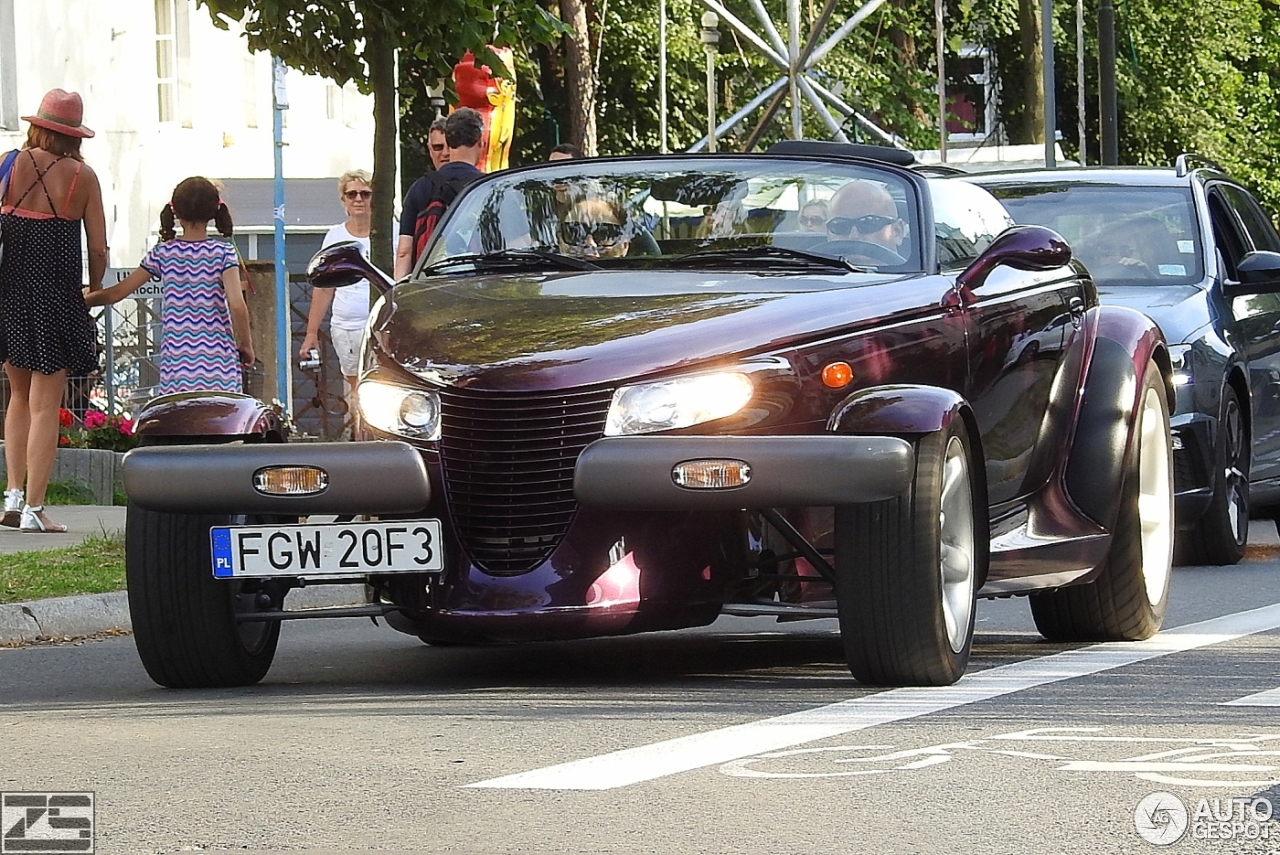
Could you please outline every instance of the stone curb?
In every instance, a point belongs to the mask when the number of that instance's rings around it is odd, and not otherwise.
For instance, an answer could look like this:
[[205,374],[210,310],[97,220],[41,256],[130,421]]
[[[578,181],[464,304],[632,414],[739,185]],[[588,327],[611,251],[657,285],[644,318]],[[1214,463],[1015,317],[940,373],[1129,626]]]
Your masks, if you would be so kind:
[[[0,605],[0,646],[35,642],[42,639],[89,636],[106,632],[131,631],[132,627],[126,592],[82,595]],[[286,607],[292,609],[334,607],[364,603],[364,587],[357,585],[335,586],[313,586],[291,592],[286,600]]]

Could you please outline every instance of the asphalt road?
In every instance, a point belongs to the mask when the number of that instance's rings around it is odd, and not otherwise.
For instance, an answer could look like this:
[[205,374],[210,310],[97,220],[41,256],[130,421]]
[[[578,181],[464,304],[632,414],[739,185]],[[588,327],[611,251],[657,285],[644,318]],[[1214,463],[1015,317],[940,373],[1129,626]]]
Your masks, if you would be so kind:
[[[245,690],[170,692],[149,683],[128,637],[0,651],[0,791],[94,792],[97,853],[216,851],[550,853],[1005,853],[1280,852],[1280,543],[1271,524],[1254,523],[1255,548],[1238,568],[1177,568],[1165,631],[1148,643],[1071,647],[1040,642],[1022,599],[981,603],[971,671],[955,688],[885,692],[860,687],[846,674],[833,621],[779,624],[767,619],[724,619],[705,629],[618,639],[489,648],[432,648],[363,619],[287,624],[275,665],[262,685]],[[1158,847],[1138,835],[1135,810],[1152,837],[1177,832],[1178,804],[1186,811],[1186,828],[1176,843]]]

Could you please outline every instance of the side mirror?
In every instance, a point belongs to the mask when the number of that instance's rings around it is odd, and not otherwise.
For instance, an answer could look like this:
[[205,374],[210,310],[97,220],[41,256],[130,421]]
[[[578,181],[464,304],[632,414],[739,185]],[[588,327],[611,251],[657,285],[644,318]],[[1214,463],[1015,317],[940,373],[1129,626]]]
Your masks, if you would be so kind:
[[1226,296],[1234,296],[1243,294],[1274,293],[1280,292],[1280,253],[1269,251],[1254,251],[1246,254],[1237,266],[1238,282],[1225,282],[1223,289]]
[[307,267],[307,280],[313,287],[324,288],[344,287],[368,280],[380,293],[386,293],[394,284],[393,280],[376,267],[365,257],[359,242],[346,241],[323,248],[312,257]]
[[959,276],[956,283],[963,288],[972,289],[980,286],[994,268],[1000,265],[1006,265],[1022,270],[1037,271],[1052,270],[1069,264],[1072,258],[1072,251],[1065,239],[1056,232],[1045,227],[1032,225],[1016,225],[1005,229]]

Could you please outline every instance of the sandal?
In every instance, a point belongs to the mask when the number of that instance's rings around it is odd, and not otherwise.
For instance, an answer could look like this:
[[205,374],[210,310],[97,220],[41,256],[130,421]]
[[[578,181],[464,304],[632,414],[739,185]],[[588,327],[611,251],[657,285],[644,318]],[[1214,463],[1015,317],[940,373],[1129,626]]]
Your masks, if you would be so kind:
[[20,523],[22,509],[24,505],[24,492],[20,487],[4,491],[3,515],[0,519],[0,525],[17,528]]
[[21,515],[19,530],[25,532],[54,533],[64,533],[68,531],[67,526],[45,521],[43,505],[38,506],[24,505]]

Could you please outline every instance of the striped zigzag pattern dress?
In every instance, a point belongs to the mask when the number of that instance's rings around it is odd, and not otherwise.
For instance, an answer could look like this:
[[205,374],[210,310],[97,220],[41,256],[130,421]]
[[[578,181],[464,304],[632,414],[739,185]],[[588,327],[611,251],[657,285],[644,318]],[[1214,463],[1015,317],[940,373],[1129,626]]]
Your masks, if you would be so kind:
[[216,390],[242,392],[242,373],[221,278],[223,271],[238,266],[234,246],[217,239],[194,241],[174,239],[162,242],[148,252],[140,266],[161,279],[163,292],[162,337],[160,356],[160,381],[154,393],[160,395],[179,392]]

